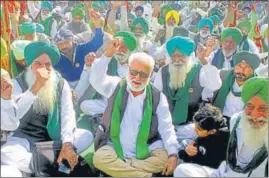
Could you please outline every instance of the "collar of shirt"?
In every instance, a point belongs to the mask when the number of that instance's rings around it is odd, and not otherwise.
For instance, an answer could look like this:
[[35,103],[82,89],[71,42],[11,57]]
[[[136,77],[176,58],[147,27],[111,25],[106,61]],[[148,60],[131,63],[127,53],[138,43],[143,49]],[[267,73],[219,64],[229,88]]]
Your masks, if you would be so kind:
[[135,99],[141,99],[142,100],[143,99],[144,100],[146,96],[146,87],[143,92],[143,93],[135,97],[132,93],[131,90],[127,84],[127,88],[126,89],[129,94],[129,98],[127,98],[132,100]]
[[235,92],[241,92],[242,88],[242,86],[239,86],[236,81],[235,81],[233,85],[233,88]]

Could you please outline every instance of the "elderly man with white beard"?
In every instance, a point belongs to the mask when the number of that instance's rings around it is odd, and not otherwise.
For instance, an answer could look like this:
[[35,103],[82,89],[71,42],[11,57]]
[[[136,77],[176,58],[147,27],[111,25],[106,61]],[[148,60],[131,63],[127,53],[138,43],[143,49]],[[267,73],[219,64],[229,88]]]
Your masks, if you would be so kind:
[[[68,84],[52,67],[54,65],[59,61],[60,55],[59,51],[56,46],[47,43],[39,42],[31,42],[25,49],[25,60],[29,70],[13,80],[14,86],[13,92],[14,96],[19,96],[14,100],[33,100],[31,107],[25,106],[26,113],[20,120],[20,125],[16,131],[10,136],[5,144],[1,148],[1,164],[13,166],[13,169],[28,173],[34,173],[31,166],[32,157],[31,148],[34,143],[48,141],[57,141],[62,142],[62,148],[57,161],[59,165],[66,158],[72,170],[78,162],[77,154],[80,153],[86,149],[92,144],[93,138],[92,134],[88,131],[76,128],[75,112],[74,112],[70,88]],[[28,91],[29,97],[23,99],[20,94]]]
[[94,62],[92,66],[92,74],[90,78],[90,82],[97,91],[109,99],[107,107],[100,124],[95,142],[95,147],[96,151],[93,158],[93,162],[96,168],[111,176],[120,177],[150,177],[155,173],[162,173],[169,176],[173,171],[177,164],[177,158],[178,144],[167,102],[165,96],[153,86],[149,83],[151,74],[154,66],[154,61],[152,57],[145,53],[141,52],[132,54],[129,58],[129,67],[128,76],[124,79],[113,76],[108,76],[106,72],[108,64],[112,57],[119,49],[122,43],[121,39],[114,39],[110,44],[105,54]]
[[174,177],[247,177],[265,177],[268,166],[267,164],[268,160],[268,99],[268,78],[257,77],[253,77],[246,82],[243,86],[242,92],[242,96],[245,106],[244,111],[236,114],[232,117],[230,125],[231,132],[228,144],[227,155],[226,161],[222,162],[218,169],[213,169],[203,166],[195,164],[187,163],[180,164],[174,172]]
[[237,51],[237,46],[241,41],[243,36],[241,32],[238,28],[231,27],[226,29],[222,32],[221,39],[222,37],[221,45],[223,46],[217,50],[215,50],[217,43],[215,39],[208,40],[207,44],[206,45],[206,52],[205,56],[199,56],[198,58],[202,61],[206,61],[211,64],[215,66],[219,69],[224,69],[222,68],[230,69],[234,67],[234,62],[233,57],[234,55]]
[[120,32],[116,32],[113,37],[115,38],[122,39],[123,41],[118,51],[113,54],[113,58],[110,61],[108,65],[108,67],[107,74],[111,76],[118,76],[122,78],[126,77],[128,72],[128,59],[131,53],[131,52],[135,50],[137,46],[137,40],[133,33],[126,31],[118,31]]
[[193,52],[195,48],[195,44],[190,38],[184,37],[175,37],[166,42],[166,48],[171,60],[169,64],[161,68],[158,73],[156,77],[154,82],[154,86],[164,93],[166,96],[169,104],[169,108],[172,115],[174,127],[176,128],[178,141],[180,142],[184,139],[195,139],[197,135],[194,130],[194,125],[192,121],[192,117],[194,113],[198,110],[201,99],[206,100],[209,98],[213,97],[213,92],[219,89],[222,83],[220,77],[217,75],[211,75],[219,73],[216,67],[210,65],[206,65],[202,66],[198,63],[193,61],[190,56]]

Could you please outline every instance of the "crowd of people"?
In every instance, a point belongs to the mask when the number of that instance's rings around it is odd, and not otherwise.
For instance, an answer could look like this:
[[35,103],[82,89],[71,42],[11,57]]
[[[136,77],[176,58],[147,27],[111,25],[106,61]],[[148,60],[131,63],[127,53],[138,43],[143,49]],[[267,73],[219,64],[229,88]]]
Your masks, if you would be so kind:
[[[268,10],[267,1],[99,1],[1,1],[1,177],[19,177],[40,175],[40,166],[36,166],[37,162],[37,145],[46,145],[52,143],[49,149],[54,150],[53,143],[60,143],[60,149],[51,165],[44,163],[43,167],[54,165],[59,172],[63,166],[72,172],[79,167],[93,176],[138,177],[166,176],[183,177],[268,177]],[[71,174],[63,171],[67,177]]]

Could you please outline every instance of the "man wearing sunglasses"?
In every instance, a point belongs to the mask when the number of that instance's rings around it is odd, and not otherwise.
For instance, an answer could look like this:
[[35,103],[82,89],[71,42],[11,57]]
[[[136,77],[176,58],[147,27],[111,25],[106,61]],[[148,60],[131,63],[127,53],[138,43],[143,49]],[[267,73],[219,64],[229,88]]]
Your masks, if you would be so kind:
[[218,92],[217,91],[216,96],[214,99],[213,103],[215,106],[220,108],[223,114],[223,116],[227,118],[228,122],[233,114],[243,111],[244,107],[244,104],[241,97],[241,92],[243,84],[250,78],[254,77],[256,75],[255,73],[255,69],[259,67],[260,63],[260,61],[259,57],[255,54],[250,52],[245,51],[239,52],[234,55],[235,62],[235,66],[233,69],[227,70],[222,70],[221,69],[220,74],[222,81],[222,86]]
[[112,57],[119,49],[123,42],[122,39],[116,38],[109,44],[107,51],[102,57],[94,61],[92,65],[92,74],[90,78],[90,82],[99,93],[108,98],[108,105],[98,128],[95,144],[96,151],[93,158],[93,162],[95,167],[109,175],[115,177],[121,176],[126,177],[150,177],[155,173],[162,173],[166,175],[171,175],[177,164],[178,160],[177,156],[178,144],[171,118],[167,101],[164,95],[153,86],[149,82],[154,66],[154,61],[152,57],[147,54],[142,52],[138,53],[134,53],[130,56],[128,61],[129,69],[127,77],[124,79],[114,76],[110,76],[106,74],[108,64]]
[[194,125],[192,121],[193,115],[198,109],[202,99],[206,100],[213,97],[213,92],[221,87],[221,78],[217,75],[218,71],[217,68],[211,65],[206,65],[202,66],[195,61],[190,57],[194,51],[195,45],[192,39],[185,37],[175,37],[166,42],[166,49],[171,60],[169,64],[161,68],[156,76],[154,82],[154,86],[164,93],[166,96],[168,101],[171,114],[173,119],[173,123],[176,129],[177,138],[180,143],[184,139],[195,139],[197,136],[194,130]]

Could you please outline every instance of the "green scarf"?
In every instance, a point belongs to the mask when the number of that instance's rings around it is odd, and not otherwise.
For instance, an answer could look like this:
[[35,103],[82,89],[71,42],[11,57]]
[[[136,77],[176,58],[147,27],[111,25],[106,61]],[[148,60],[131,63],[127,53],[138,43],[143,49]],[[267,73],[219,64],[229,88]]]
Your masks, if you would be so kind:
[[54,104],[53,111],[49,113],[48,118],[48,122],[46,127],[49,135],[52,140],[55,141],[60,141],[61,139],[61,128],[59,118],[59,114],[58,101]]
[[230,91],[232,91],[234,95],[239,97],[241,96],[241,92],[233,92],[233,85],[235,81],[234,70],[230,70],[227,76],[223,82],[222,86],[219,91],[217,95],[215,101],[214,99],[213,105],[219,108],[223,112],[224,107],[226,99]]
[[118,64],[117,60],[113,57],[109,63],[108,68],[108,74],[112,76],[119,76],[117,69],[118,69]]
[[50,16],[43,21],[42,20],[40,15],[39,22],[39,23],[43,25],[44,27],[44,32],[42,32],[48,36],[50,36],[51,28],[53,20],[53,16]]
[[186,122],[188,114],[188,108],[190,96],[189,90],[191,86],[193,80],[200,66],[201,65],[197,63],[195,64],[194,64],[191,70],[187,75],[185,82],[185,85],[177,90],[174,90],[170,88],[170,74],[167,75],[168,96],[170,100],[171,100],[176,102],[173,111],[172,116],[174,125],[178,125],[182,123]]
[[[257,154],[255,154],[253,158],[250,162],[246,167],[242,168],[240,166],[236,165],[237,163],[237,153],[238,155],[237,140],[236,129],[239,123],[241,118],[240,118],[238,118],[234,127],[230,135],[228,143],[227,152],[226,161],[231,169],[236,172],[245,174],[255,169],[268,157],[268,153],[266,148],[264,144]],[[246,119],[244,118],[242,118],[242,119]],[[266,168],[267,170],[267,167]]]
[[18,68],[16,62],[16,58],[15,58],[13,50],[11,50],[10,53],[10,63],[12,71],[12,77],[15,78],[24,71],[20,70],[20,68]]
[[[148,148],[148,144],[147,143],[150,131],[151,120],[152,112],[152,95],[151,86],[149,83],[146,88],[146,98],[145,102],[146,102],[144,110],[143,117],[139,131],[137,138],[136,149],[136,158],[139,159],[144,159],[148,157],[150,153]],[[112,112],[111,119],[110,136],[114,146],[114,148],[117,154],[120,159],[124,160],[124,157],[122,147],[120,141],[120,133],[121,113],[121,104],[125,90],[127,85],[125,80],[121,82],[119,91],[118,92],[115,99],[114,106]]]

